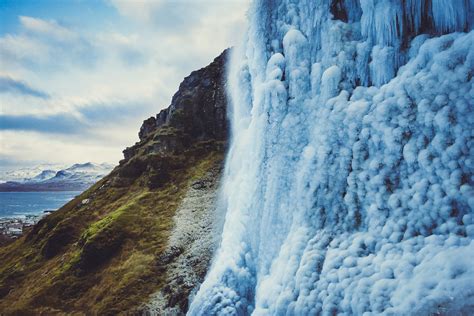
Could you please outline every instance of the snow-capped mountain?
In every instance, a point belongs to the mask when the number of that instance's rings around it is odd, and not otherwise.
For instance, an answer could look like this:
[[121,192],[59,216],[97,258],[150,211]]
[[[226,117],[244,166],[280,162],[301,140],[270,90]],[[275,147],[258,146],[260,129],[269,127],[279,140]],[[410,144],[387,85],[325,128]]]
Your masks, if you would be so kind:
[[[60,170],[54,173],[52,177],[42,180],[48,182],[68,181],[73,182],[84,182],[93,183],[99,180],[104,176],[110,172],[113,167],[112,165],[106,163],[100,164],[96,164],[88,162],[83,164],[75,164],[68,168]],[[37,179],[36,178],[49,171],[44,171],[33,179]]]
[[16,169],[12,169],[0,170],[0,183],[4,183],[10,181],[20,182],[35,178],[35,177],[40,175],[44,171],[52,171],[54,172],[53,176],[59,170],[67,168],[67,165],[55,164],[40,164],[33,166],[27,167],[23,167]]
[[[24,169],[15,173],[14,171],[3,175],[4,181],[0,185],[0,191],[52,191],[83,190],[98,181],[106,175],[113,169],[113,165],[106,163],[99,164],[88,162],[81,164],[75,164],[67,168],[55,169],[50,168],[43,170],[39,170],[39,168]],[[16,174],[17,178],[11,177]]]
[[56,171],[54,170],[44,170],[32,178],[27,178],[22,181],[24,181],[29,182],[27,181],[39,182],[50,179],[56,175]]

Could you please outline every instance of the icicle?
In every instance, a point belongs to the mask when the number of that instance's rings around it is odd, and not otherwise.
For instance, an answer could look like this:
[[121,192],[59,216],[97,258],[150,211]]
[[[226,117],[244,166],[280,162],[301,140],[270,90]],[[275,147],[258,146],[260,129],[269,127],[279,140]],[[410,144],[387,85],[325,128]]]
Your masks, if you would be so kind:
[[311,82],[312,96],[315,97],[320,94],[321,79],[322,73],[322,67],[321,63],[316,63],[312,65],[311,74]]
[[357,43],[357,50],[356,69],[357,75],[359,79],[359,85],[364,86],[370,85],[369,84],[369,60],[371,53],[371,51],[368,43],[367,42]]
[[372,60],[369,65],[371,82],[376,86],[380,86],[386,83],[394,77],[396,66],[395,60],[397,58],[395,50],[393,47],[387,46],[382,47],[377,45],[373,47],[371,57]]
[[363,12],[362,19],[362,34],[369,39],[369,41],[378,45],[387,46],[397,46],[400,41],[400,37],[403,32],[403,13],[401,5],[399,1],[389,0],[361,0],[361,4]]
[[336,96],[339,90],[338,86],[341,80],[341,69],[337,66],[331,66],[322,74],[321,85],[321,91],[320,102],[325,103],[329,99]]
[[405,14],[407,23],[406,28],[410,30],[417,35],[420,30],[422,23],[423,16],[426,14],[425,9],[427,5],[427,0],[405,0]]
[[283,39],[283,48],[286,60],[286,76],[289,87],[289,98],[297,98],[303,95],[309,91],[309,56],[308,43],[306,38],[299,30],[291,29],[286,34]]
[[464,31],[468,25],[468,21],[470,10],[473,10],[474,8],[470,8],[469,2],[465,0],[432,0],[432,15],[435,27],[438,32],[442,33],[456,31]]

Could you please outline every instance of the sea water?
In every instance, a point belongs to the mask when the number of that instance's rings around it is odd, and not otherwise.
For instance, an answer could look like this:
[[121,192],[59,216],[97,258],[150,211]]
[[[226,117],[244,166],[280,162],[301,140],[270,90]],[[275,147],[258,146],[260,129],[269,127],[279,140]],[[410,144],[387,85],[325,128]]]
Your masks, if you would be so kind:
[[60,192],[0,192],[0,218],[7,217],[22,217],[28,215],[40,215],[47,211],[51,211],[56,210],[68,202],[81,193],[78,191],[62,191]]

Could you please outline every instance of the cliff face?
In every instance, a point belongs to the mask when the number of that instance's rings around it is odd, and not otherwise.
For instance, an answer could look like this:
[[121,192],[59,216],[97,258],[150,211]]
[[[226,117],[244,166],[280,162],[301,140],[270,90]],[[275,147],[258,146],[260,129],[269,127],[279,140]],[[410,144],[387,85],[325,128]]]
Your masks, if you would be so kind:
[[217,191],[227,138],[225,75],[226,50],[208,66],[192,73],[182,82],[169,107],[144,122],[139,133],[140,141],[124,151],[124,158],[110,174],[56,212],[43,219],[19,240],[0,249],[0,310],[6,314],[60,314],[64,313],[91,314],[143,313],[148,312],[181,314],[187,309],[188,295],[204,277],[215,243],[212,232],[219,229],[219,221],[215,211]]
[[208,140],[225,141],[227,137],[226,96],[224,84],[225,73],[224,64],[229,51],[226,51],[206,67],[191,73],[180,85],[178,92],[174,95],[170,106],[159,113],[155,117],[151,117],[144,121],[139,132],[140,142],[124,150],[125,160],[129,159],[143,149],[148,153],[168,153],[172,151],[181,151],[196,141],[204,141]]

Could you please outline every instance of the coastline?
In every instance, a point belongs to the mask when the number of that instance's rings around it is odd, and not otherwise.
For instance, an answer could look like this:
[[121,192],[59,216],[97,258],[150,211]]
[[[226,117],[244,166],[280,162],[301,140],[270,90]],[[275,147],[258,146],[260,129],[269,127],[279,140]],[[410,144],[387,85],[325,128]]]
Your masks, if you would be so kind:
[[[2,206],[0,210],[0,246],[7,244],[19,238],[39,221],[50,213],[54,212],[76,196],[82,192],[78,191],[65,191],[60,193],[71,193],[66,198],[56,197],[52,199],[50,195],[45,197],[37,194],[46,193],[57,193],[55,192],[0,192],[1,194],[10,194],[11,197],[2,196]],[[30,194],[30,197],[25,197],[24,194]],[[12,194],[20,194],[16,197],[11,195]]]
[[8,217],[0,217],[0,246],[4,245],[15,240],[20,237],[40,220],[49,214],[56,210],[48,210],[38,214],[30,214],[20,215]]

